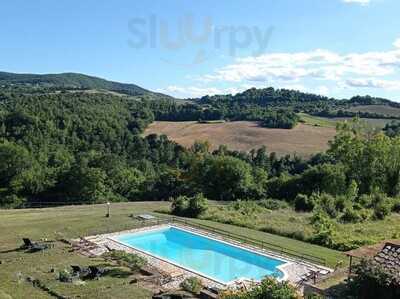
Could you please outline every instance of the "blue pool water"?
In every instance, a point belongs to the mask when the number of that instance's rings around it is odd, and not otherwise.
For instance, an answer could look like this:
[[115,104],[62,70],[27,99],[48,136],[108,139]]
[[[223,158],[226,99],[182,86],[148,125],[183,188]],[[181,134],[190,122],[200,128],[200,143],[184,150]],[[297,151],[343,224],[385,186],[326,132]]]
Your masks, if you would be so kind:
[[285,262],[258,254],[254,252],[247,250],[183,230],[172,227],[162,229],[123,235],[119,236],[116,240],[131,247],[148,253],[159,258],[169,261],[187,269],[220,282],[227,283],[239,278],[244,278],[260,280],[266,276],[274,276],[278,278],[282,278],[283,274],[277,267],[285,263]]

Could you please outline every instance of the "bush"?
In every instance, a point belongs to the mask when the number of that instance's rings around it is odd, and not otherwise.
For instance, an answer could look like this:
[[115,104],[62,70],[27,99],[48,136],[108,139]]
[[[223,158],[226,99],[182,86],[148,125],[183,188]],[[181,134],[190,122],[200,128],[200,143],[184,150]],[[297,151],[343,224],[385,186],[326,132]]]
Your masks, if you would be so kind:
[[295,299],[300,298],[297,294],[295,288],[285,281],[279,282],[275,279],[270,277],[268,277],[261,281],[260,285],[253,288],[249,291],[244,290],[234,291],[227,291],[223,293],[220,297],[222,299],[284,299]]
[[344,210],[344,212],[340,219],[344,223],[355,223],[360,222],[364,220],[362,215],[361,215],[359,211],[355,210],[351,207],[346,207]]
[[347,196],[337,196],[335,202],[335,207],[337,211],[343,212],[348,205],[351,201]]
[[335,232],[333,223],[329,216],[325,212],[320,209],[316,209],[311,219],[311,224],[313,225],[315,232],[314,236],[311,239],[311,241],[317,244],[330,247],[335,243],[333,241]]
[[189,201],[187,209],[187,216],[195,218],[204,213],[208,208],[208,202],[206,198],[201,193],[189,198]]
[[184,216],[188,206],[188,198],[185,196],[180,196],[172,199],[171,212],[174,215],[180,216]]
[[113,250],[113,251],[105,253],[104,256],[105,258],[109,258],[117,262],[119,265],[127,267],[131,269],[131,271],[137,271],[141,269],[142,267],[146,265],[147,261],[139,255],[131,253],[128,253],[124,251],[120,250]]
[[186,291],[190,292],[194,294],[199,294],[203,287],[201,280],[196,277],[189,277],[182,282],[180,286]]
[[306,196],[308,195],[298,194],[295,199],[295,203],[294,201],[296,211],[302,211],[306,212],[311,211],[314,209],[315,203],[313,199],[315,198],[311,197]]
[[270,199],[266,199],[258,202],[260,206],[270,210],[275,210],[284,209],[288,207],[288,204],[285,202],[280,200]]
[[373,215],[375,220],[382,220],[384,219],[390,214],[391,210],[391,205],[387,202],[380,202],[375,206]]
[[338,212],[336,208],[336,202],[335,198],[331,195],[327,194],[324,193],[324,194],[317,195],[317,200],[318,204],[324,212],[325,211],[331,218],[335,218],[338,216]]
[[362,207],[367,208],[372,208],[373,206],[373,197],[370,195],[364,194],[360,196],[357,201]]
[[201,193],[192,197],[182,196],[172,199],[171,212],[174,215],[186,217],[196,218],[205,212],[208,208],[208,202],[206,198]]
[[400,199],[398,198],[397,198],[393,200],[392,207],[392,212],[400,213]]
[[59,272],[59,281],[67,283],[71,283],[73,279],[73,278],[72,274],[68,271],[67,270],[63,270]]

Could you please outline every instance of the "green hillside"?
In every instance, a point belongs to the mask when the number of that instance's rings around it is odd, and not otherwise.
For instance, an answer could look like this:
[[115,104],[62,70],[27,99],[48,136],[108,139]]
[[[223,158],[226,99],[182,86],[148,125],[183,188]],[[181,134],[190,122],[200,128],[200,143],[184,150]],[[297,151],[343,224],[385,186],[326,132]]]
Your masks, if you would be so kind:
[[105,90],[133,96],[141,96],[146,95],[158,98],[172,98],[169,96],[152,92],[136,85],[110,81],[100,78],[77,73],[46,74],[20,74],[4,72],[0,72],[0,86],[11,86],[16,85],[21,86],[68,89],[91,90]]

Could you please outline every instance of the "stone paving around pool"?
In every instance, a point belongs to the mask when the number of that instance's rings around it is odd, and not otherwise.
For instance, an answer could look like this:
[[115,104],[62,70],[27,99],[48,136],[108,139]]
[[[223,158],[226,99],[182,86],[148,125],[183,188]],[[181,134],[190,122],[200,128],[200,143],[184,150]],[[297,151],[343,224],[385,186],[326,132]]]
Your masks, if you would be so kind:
[[248,250],[272,257],[278,258],[287,262],[287,263],[278,268],[285,274],[285,279],[295,286],[301,287],[301,283],[306,276],[310,277],[310,273],[318,273],[318,277],[322,277],[332,272],[332,269],[302,261],[285,256],[280,255],[273,252],[255,247],[223,237],[219,235],[200,230],[189,226],[177,224],[171,225],[167,224],[150,226],[141,228],[113,233],[91,236],[84,238],[88,241],[98,245],[98,247],[89,251],[91,255],[98,256],[108,251],[109,249],[122,250],[126,252],[133,253],[143,257],[147,260],[148,264],[163,273],[169,274],[173,279],[169,282],[161,286],[166,289],[174,289],[179,288],[180,283],[189,277],[195,276],[202,280],[203,284],[208,287],[214,287],[220,289],[235,288],[243,286],[243,284],[252,284],[252,281],[247,281],[239,280],[229,285],[225,285],[201,276],[190,271],[144,253],[112,239],[120,235],[170,227],[176,227],[202,235],[211,238],[229,243],[235,246],[241,247]]

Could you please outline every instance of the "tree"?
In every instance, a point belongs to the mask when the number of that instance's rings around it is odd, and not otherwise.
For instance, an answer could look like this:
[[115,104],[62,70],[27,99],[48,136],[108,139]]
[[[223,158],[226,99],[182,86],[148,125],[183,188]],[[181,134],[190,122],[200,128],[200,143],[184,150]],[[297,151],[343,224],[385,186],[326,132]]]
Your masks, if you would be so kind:
[[192,170],[191,177],[199,189],[203,191],[204,195],[208,198],[216,200],[234,200],[246,197],[251,189],[254,185],[251,166],[247,163],[237,158],[229,156],[207,156],[207,157],[197,164],[196,164]]
[[34,166],[37,165],[28,151],[23,147],[14,143],[6,142],[0,145],[0,206],[17,206],[22,203],[30,192],[34,191],[36,192],[41,191],[41,188],[35,188],[34,186],[42,184],[40,182],[38,173],[33,174]]
[[398,272],[388,270],[371,260],[362,260],[355,268],[354,275],[348,284],[348,293],[352,296],[363,299],[371,299],[380,298],[391,299],[400,298],[400,284]]

